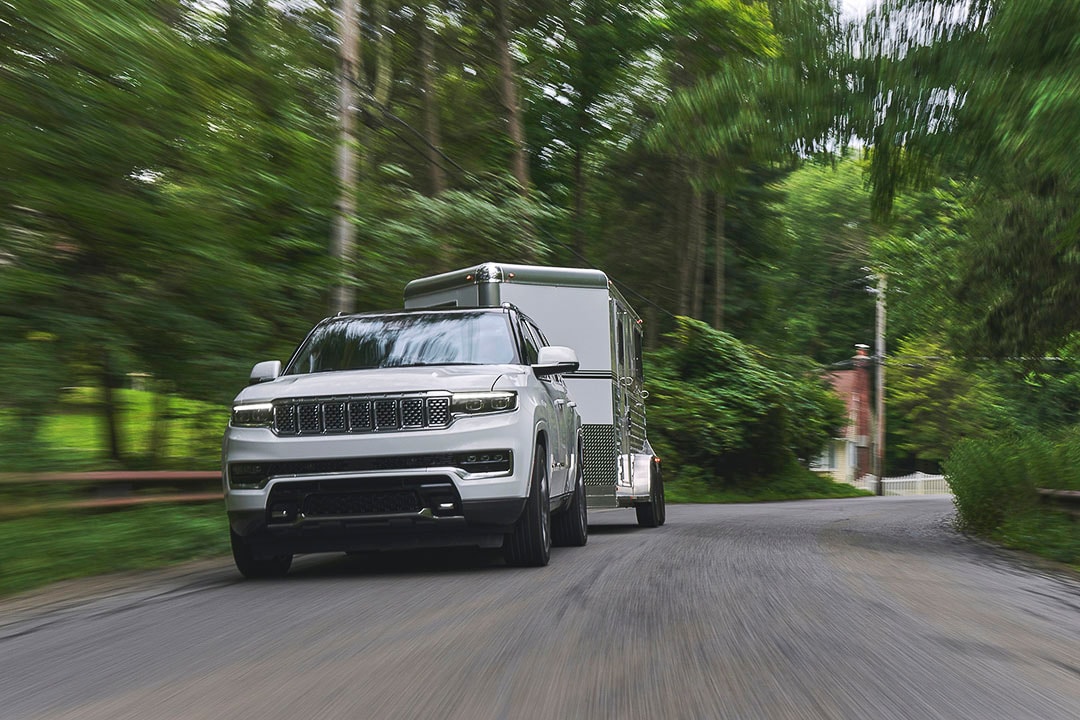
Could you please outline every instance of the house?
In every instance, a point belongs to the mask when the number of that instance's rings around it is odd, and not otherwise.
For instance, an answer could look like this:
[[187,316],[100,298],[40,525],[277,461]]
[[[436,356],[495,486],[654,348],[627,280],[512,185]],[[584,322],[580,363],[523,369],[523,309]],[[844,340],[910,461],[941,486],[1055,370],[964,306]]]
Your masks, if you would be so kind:
[[831,476],[834,480],[851,483],[871,472],[872,401],[870,392],[873,361],[867,354],[867,345],[857,345],[856,355],[852,359],[852,369],[827,372],[828,379],[836,392],[844,401],[848,419],[842,435],[833,439],[819,458],[810,464],[810,469]]

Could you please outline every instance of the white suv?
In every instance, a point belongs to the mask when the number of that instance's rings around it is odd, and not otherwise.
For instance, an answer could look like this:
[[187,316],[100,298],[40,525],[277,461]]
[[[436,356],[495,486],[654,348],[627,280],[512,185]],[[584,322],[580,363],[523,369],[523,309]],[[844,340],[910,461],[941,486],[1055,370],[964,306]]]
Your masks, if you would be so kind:
[[576,354],[568,347],[549,347],[537,326],[513,306],[499,308],[408,311],[336,316],[317,323],[283,370],[280,361],[261,362],[252,369],[251,384],[236,397],[223,443],[223,482],[235,564],[246,578],[285,575],[295,553],[366,550],[458,545],[503,548],[508,564],[531,566],[547,565],[551,544],[584,545],[588,537],[581,455],[581,421],[560,375],[578,369]]

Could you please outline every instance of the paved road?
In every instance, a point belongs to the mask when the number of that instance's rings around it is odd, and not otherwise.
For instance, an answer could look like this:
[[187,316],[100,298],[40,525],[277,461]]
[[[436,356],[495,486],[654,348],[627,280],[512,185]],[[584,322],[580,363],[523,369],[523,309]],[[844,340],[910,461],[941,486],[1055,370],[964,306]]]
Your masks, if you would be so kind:
[[952,506],[945,498],[869,498],[747,506],[672,506],[666,528],[639,531],[627,510],[595,513],[588,547],[555,551],[548,569],[508,569],[487,553],[439,553],[361,562],[339,556],[303,557],[286,580],[245,584],[221,561],[170,577],[157,576],[77,602],[0,606],[0,719],[290,718],[703,718],[915,718],[1043,720],[1080,718],[1080,583],[1017,563],[954,534],[948,526]]

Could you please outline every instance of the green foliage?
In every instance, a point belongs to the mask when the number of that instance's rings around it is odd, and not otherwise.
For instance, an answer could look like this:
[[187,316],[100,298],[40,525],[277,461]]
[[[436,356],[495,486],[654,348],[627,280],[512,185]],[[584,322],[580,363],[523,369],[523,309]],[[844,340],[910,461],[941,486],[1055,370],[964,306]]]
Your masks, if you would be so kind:
[[56,581],[98,574],[136,570],[227,553],[229,548],[228,531],[222,520],[222,509],[219,502],[188,506],[149,507],[89,514],[57,513],[0,522],[0,596],[21,592]]
[[1050,436],[1034,432],[976,440],[965,440],[957,445],[945,465],[948,481],[954,493],[961,527],[970,532],[987,536],[1004,545],[1067,563],[1080,563],[1080,524],[1072,517],[1045,503],[1040,504],[1035,488],[1067,489],[1080,490],[1080,428],[1075,428]]
[[864,186],[862,164],[849,157],[836,163],[809,163],[784,179],[778,186],[784,198],[778,205],[782,217],[781,254],[777,261],[778,301],[775,313],[764,326],[769,346],[791,353],[807,355],[824,364],[831,364],[852,357],[855,343],[869,343],[873,337],[874,297],[868,293],[871,245],[875,232],[869,216],[868,193]]
[[665,498],[670,503],[733,503],[842,498],[869,496],[869,492],[844,483],[839,483],[810,471],[794,462],[780,475],[764,479],[751,485],[741,485],[733,488],[717,487],[714,480],[695,467],[683,468],[678,479],[665,483]]
[[815,456],[843,423],[843,410],[839,399],[825,388],[822,378],[809,373],[812,365],[789,360],[783,370],[767,367],[762,357],[736,339],[689,318],[680,317],[676,331],[667,336],[665,347],[649,355],[650,435],[661,457],[678,459],[674,478],[697,472],[723,486],[751,483],[783,473],[797,459],[805,462]]
[[1080,429],[1075,428],[1051,436],[1037,432],[1003,435],[974,440],[964,440],[957,444],[944,465],[946,475],[955,497],[961,526],[972,532],[982,534],[996,532],[1009,518],[1018,517],[1034,510],[1038,501],[1035,488],[1080,489]]
[[[1003,357],[1031,355],[1049,351],[1080,326],[1074,309],[1080,298],[1080,222],[1076,201],[1080,186],[1080,165],[1073,150],[1080,135],[1080,123],[1076,122],[1075,60],[1079,51],[1073,32],[1080,19],[1080,4],[1074,0],[1039,5],[991,0],[982,2],[894,0],[884,3],[852,37],[859,51],[853,61],[856,91],[852,114],[854,131],[873,144],[870,175],[878,214],[886,216],[904,188],[934,186],[942,174],[957,180],[970,179],[976,192],[968,194],[966,223],[948,229],[950,251],[943,259],[924,251],[952,277],[953,335],[970,354]],[[931,226],[923,236],[933,242],[942,240]]]
[[992,535],[993,539],[1008,547],[1036,554],[1064,563],[1080,566],[1080,523],[1072,516],[1043,507],[1035,511],[1020,514],[1006,518],[999,529]]
[[901,342],[893,353],[889,364],[887,390],[888,426],[895,425],[888,445],[921,461],[942,462],[953,448],[961,439],[982,437],[1009,429],[1010,415],[1006,402],[981,366],[971,366],[951,357],[939,343],[926,339],[908,339]]
[[955,499],[961,528],[974,533],[989,533],[999,528],[1009,514],[1032,509],[1036,501],[1035,484],[1026,474],[1022,443],[1012,437],[980,440],[965,440],[956,445],[944,465],[944,470]]
[[[129,452],[128,465],[136,468],[215,469],[219,466],[221,435],[228,418],[228,407],[173,396],[164,398],[164,407],[155,407],[157,398],[149,391],[121,390],[117,392],[118,416]],[[64,391],[58,401],[51,403],[36,420],[33,434],[23,428],[20,414],[14,409],[0,411],[0,458],[0,473],[11,472],[76,471],[100,469],[110,465],[105,444],[105,433],[99,409],[101,394],[97,388],[71,388]]]

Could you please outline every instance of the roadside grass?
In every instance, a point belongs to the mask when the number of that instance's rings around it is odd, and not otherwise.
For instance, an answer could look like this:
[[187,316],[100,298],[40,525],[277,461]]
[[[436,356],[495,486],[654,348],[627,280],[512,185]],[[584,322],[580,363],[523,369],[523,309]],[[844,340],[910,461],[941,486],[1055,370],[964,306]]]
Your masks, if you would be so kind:
[[[124,467],[134,469],[163,469],[208,470],[218,468],[221,436],[228,419],[228,409],[214,404],[192,400],[173,395],[159,398],[151,391],[123,389],[116,391]],[[97,388],[69,388],[64,394],[55,413],[44,419],[35,437],[24,437],[11,411],[0,411],[0,438],[4,438],[0,453],[0,472],[33,472],[119,469],[107,456],[104,422],[98,410],[101,394]],[[153,457],[155,402],[163,404],[164,412],[160,423],[157,457]]]
[[1010,548],[1030,553],[1071,565],[1080,571],[1080,520],[1065,513],[1046,508],[1031,511],[1006,519],[1000,527],[989,535],[990,539]]
[[62,513],[57,512],[0,522],[0,596],[12,595],[62,580],[116,572],[156,568],[193,559],[222,555],[229,552],[228,527],[222,503],[145,507],[99,512]]
[[960,529],[1009,547],[1075,566],[1080,565],[1080,521],[1045,501],[1041,501],[1036,488],[1080,490],[1080,428],[1070,428],[1050,436],[1034,432],[964,440],[954,447],[943,468],[955,498]]
[[769,480],[763,480],[759,484],[728,488],[719,488],[712,485],[699,475],[690,473],[683,477],[665,482],[665,499],[672,503],[742,503],[813,499],[846,498],[868,496],[873,494],[845,483],[840,483],[807,471],[793,476],[789,475]]

